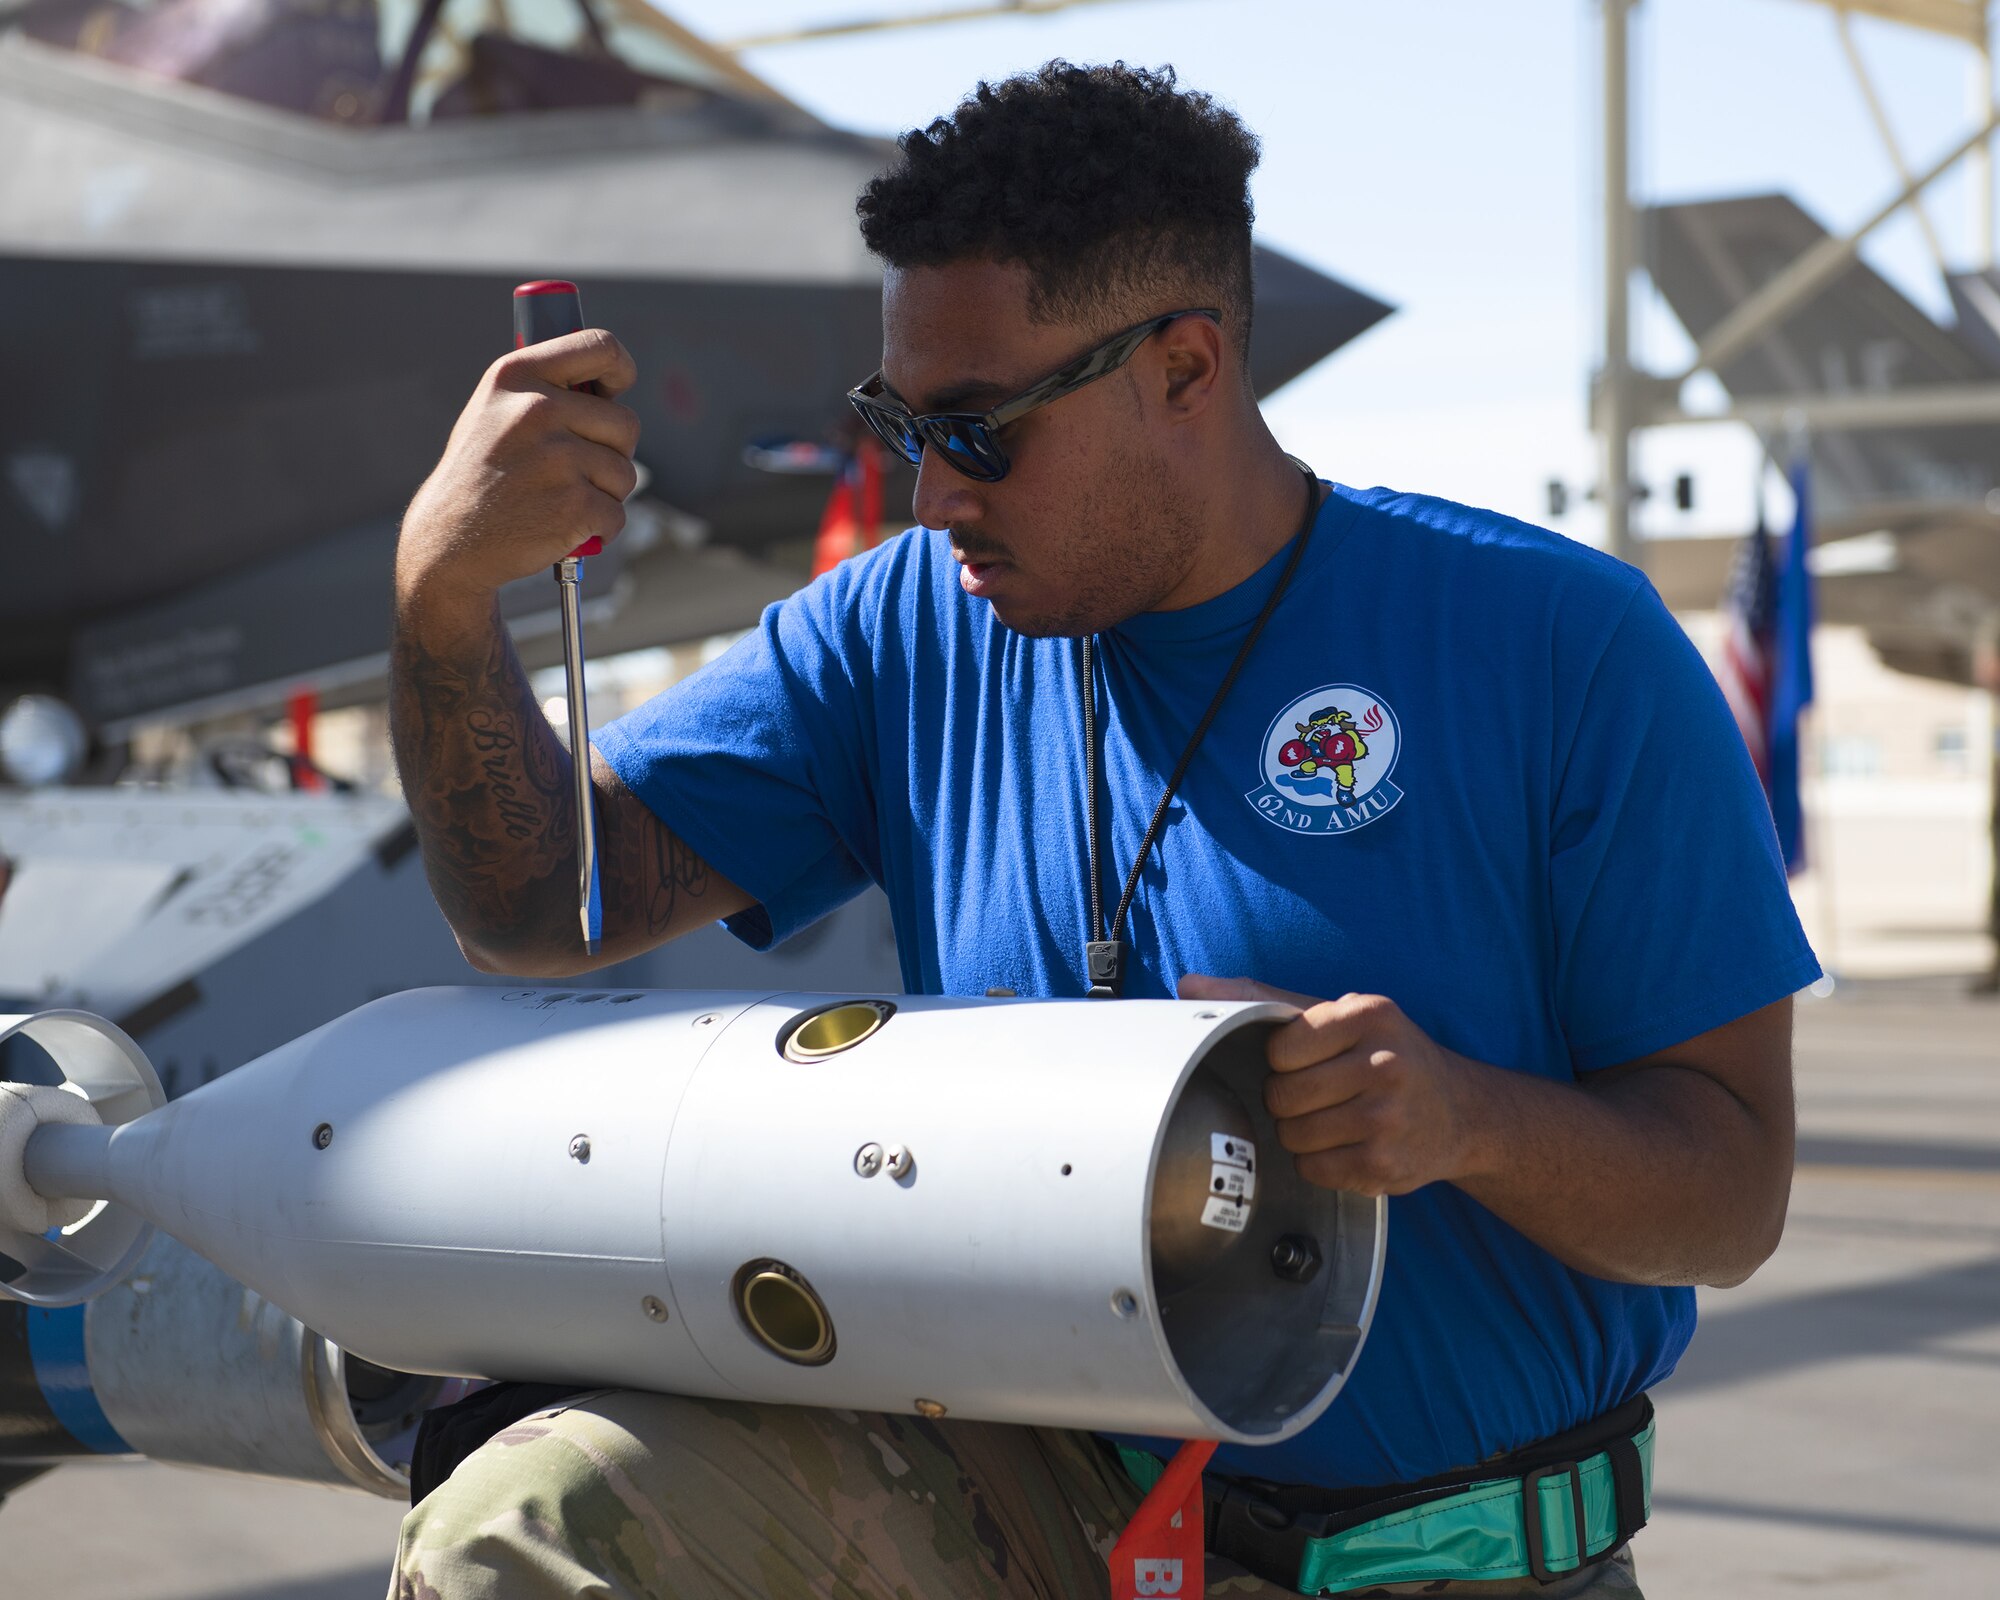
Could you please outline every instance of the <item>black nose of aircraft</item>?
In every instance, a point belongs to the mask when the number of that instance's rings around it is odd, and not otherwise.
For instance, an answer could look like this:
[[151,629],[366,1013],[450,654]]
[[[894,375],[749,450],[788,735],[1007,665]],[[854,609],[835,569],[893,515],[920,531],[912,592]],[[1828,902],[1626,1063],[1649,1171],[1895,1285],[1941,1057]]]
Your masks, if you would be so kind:
[[1253,385],[1262,397],[1305,371],[1388,316],[1394,307],[1268,246],[1259,245],[1253,261],[1255,306],[1250,357]]

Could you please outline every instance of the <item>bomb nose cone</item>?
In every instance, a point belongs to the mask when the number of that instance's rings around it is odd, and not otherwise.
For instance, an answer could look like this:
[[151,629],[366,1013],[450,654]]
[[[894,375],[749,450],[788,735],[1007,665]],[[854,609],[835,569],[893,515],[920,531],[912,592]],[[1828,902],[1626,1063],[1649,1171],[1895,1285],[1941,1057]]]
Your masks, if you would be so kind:
[[1255,1213],[1255,1154],[1252,1121],[1239,1096],[1204,1068],[1191,1077],[1169,1121],[1154,1181],[1151,1212],[1151,1249],[1156,1290],[1162,1297],[1188,1287],[1206,1277],[1241,1241]]

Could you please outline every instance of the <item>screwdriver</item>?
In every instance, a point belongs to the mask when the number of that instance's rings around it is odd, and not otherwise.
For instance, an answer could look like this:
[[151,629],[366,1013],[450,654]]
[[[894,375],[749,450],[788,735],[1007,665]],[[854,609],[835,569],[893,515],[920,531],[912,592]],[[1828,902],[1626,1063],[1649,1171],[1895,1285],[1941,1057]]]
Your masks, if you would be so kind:
[[[593,786],[590,778],[587,709],[579,595],[584,558],[601,552],[602,541],[594,535],[553,566],[558,587],[564,657],[569,745],[572,758],[578,867],[579,922],[586,952],[594,957],[599,952],[602,929],[602,902]],[[519,285],[512,293],[516,349],[580,331],[584,326],[579,293],[574,283],[560,280],[540,280]],[[594,385],[572,386],[594,392]]]

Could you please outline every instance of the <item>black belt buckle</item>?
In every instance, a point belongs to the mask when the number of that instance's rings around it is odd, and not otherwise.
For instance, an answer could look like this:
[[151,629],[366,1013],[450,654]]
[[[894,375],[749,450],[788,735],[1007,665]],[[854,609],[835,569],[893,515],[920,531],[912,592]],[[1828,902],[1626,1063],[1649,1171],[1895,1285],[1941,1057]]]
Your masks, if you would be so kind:
[[1288,1588],[1296,1588],[1309,1533],[1282,1508],[1251,1493],[1236,1483],[1219,1484],[1212,1478],[1208,1482],[1212,1518],[1208,1548],[1236,1562],[1258,1576]]
[[1569,1573],[1555,1573],[1547,1566],[1538,1487],[1544,1478],[1566,1473],[1570,1475],[1577,1556],[1577,1571],[1587,1562],[1588,1531],[1579,1464],[1572,1461],[1539,1467],[1525,1474],[1522,1481],[1523,1525],[1530,1575],[1544,1586]]

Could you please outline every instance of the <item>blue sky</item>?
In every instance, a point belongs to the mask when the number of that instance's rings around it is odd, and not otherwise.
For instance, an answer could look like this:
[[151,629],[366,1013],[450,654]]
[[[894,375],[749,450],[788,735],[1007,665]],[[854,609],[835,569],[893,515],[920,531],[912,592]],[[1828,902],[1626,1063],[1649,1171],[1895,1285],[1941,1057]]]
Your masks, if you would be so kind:
[[[1254,186],[1262,238],[1399,305],[1398,315],[1273,398],[1267,410],[1282,441],[1332,478],[1434,492],[1542,521],[1544,480],[1588,481],[1594,469],[1582,398],[1597,344],[1597,6],[1590,0],[1130,0],[1041,17],[1008,18],[758,50],[748,64],[832,122],[889,134],[945,111],[976,80],[1029,68],[1050,57],[1174,64],[1184,80],[1230,102],[1263,138],[1265,157]],[[1836,230],[1858,220],[1897,187],[1840,49],[1831,12],[1799,0],[1642,0],[1635,21],[1635,175],[1642,195],[1660,200],[1784,189]],[[1861,18],[1854,26],[1910,159],[1924,165],[1971,127],[1969,55],[1948,42]],[[1756,455],[1747,436],[1710,428],[1653,435],[1642,448],[1642,469],[1660,478],[1693,469],[1699,485],[1695,512],[1652,511],[1659,532],[1737,531],[1748,514]],[[666,10],[710,38],[850,17],[939,8],[934,0],[663,0]],[[1868,258],[1934,312],[1945,297],[1915,223],[1900,219],[1877,235]],[[1950,251],[1969,249],[1969,190],[1956,174],[1931,191],[1930,208]],[[1662,367],[1687,348],[1669,313],[1653,307],[1640,317],[1642,355]],[[1556,526],[1593,539],[1596,520],[1586,508]]]

